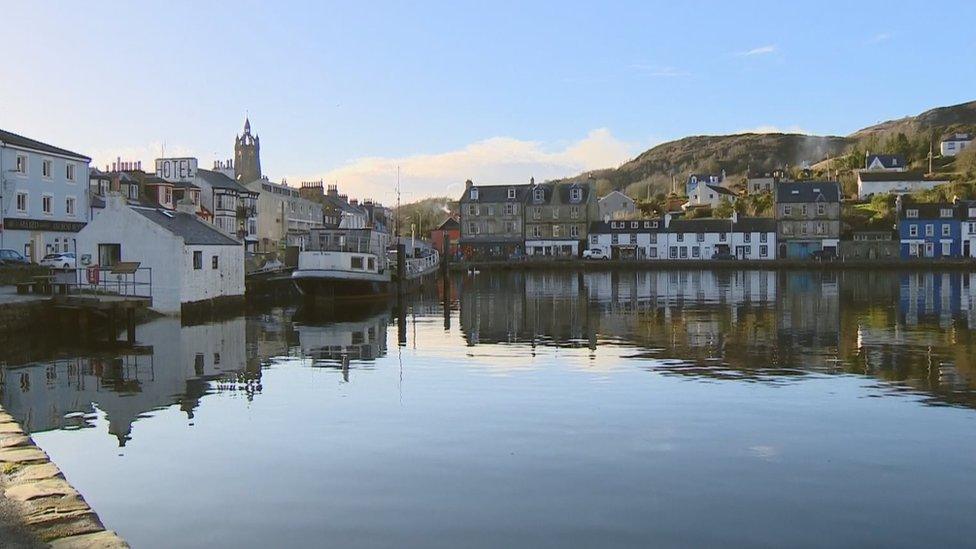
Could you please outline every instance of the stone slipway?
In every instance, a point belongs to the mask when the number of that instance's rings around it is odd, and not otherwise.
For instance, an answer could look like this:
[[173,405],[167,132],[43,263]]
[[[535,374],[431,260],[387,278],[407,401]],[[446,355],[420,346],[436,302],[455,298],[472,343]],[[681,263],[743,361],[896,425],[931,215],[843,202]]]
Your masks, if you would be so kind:
[[129,548],[128,544],[113,532],[106,530],[96,514],[77,491],[67,482],[59,469],[22,429],[10,415],[0,408],[0,492],[4,501],[0,502],[0,510],[9,515],[8,520],[18,522],[9,528],[13,535],[26,538],[12,543],[12,547],[40,547],[49,546],[55,549],[112,549]]

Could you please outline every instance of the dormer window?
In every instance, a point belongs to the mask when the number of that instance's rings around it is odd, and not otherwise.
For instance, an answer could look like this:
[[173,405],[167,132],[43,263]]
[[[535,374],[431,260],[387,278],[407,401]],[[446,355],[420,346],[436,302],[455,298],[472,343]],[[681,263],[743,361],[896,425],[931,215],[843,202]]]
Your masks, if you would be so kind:
[[578,202],[578,201],[582,200],[582,189],[578,188],[574,188],[572,189],[571,190],[571,200],[574,201]]
[[507,195],[508,199],[514,199],[516,196],[516,192],[515,188],[510,188],[508,189],[508,193]]
[[968,217],[972,218],[976,218],[976,207],[972,207],[968,208]]
[[906,212],[906,217],[909,218],[918,218],[918,210],[916,209],[907,209]]
[[951,218],[952,216],[952,209],[950,208],[941,208],[940,211],[940,217],[945,218]]
[[536,202],[540,202],[544,201],[545,196],[544,194],[544,190],[542,189],[537,189],[533,191],[533,197]]
[[471,200],[478,200],[479,194],[479,192],[477,188],[472,188],[470,189],[469,198]]

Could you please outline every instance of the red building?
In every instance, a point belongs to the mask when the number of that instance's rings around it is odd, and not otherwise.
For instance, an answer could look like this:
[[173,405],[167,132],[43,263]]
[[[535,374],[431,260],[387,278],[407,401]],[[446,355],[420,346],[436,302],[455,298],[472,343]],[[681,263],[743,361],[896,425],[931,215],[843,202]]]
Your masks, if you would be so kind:
[[460,224],[457,218],[452,216],[447,218],[438,228],[431,231],[431,240],[433,245],[439,252],[444,253],[445,247],[445,240],[447,243],[447,254],[452,257],[456,255],[458,248],[458,242],[460,238]]

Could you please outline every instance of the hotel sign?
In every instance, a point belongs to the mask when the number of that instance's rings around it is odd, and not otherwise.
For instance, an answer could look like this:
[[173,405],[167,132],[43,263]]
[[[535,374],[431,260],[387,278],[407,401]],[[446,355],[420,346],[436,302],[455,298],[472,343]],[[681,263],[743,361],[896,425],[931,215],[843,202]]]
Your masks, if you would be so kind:
[[47,231],[52,232],[79,232],[87,224],[84,222],[64,221],[18,218],[5,218],[3,224],[3,230],[10,230]]
[[197,158],[185,157],[183,158],[161,158],[155,160],[156,176],[173,183],[182,182],[193,182],[197,172],[198,163]]

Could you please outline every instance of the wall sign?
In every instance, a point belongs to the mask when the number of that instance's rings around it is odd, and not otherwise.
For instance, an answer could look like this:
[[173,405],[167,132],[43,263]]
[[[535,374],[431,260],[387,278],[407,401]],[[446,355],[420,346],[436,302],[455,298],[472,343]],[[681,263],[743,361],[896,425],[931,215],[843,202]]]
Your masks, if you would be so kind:
[[3,225],[4,230],[21,230],[40,231],[63,232],[79,232],[87,224],[84,222],[47,220],[19,218],[5,218]]

